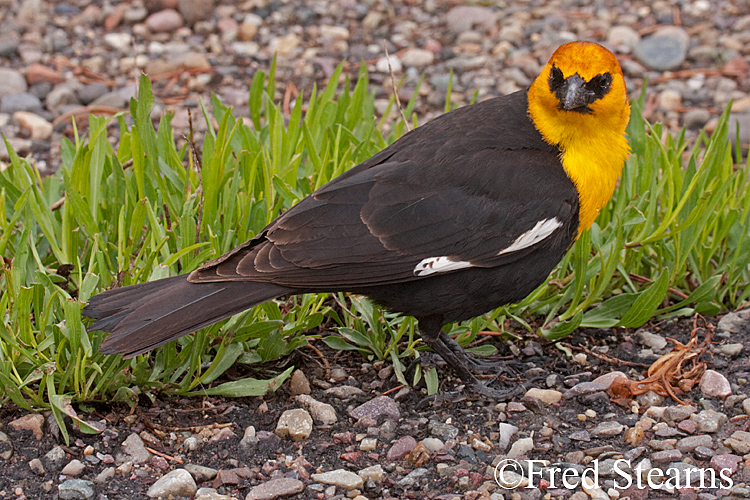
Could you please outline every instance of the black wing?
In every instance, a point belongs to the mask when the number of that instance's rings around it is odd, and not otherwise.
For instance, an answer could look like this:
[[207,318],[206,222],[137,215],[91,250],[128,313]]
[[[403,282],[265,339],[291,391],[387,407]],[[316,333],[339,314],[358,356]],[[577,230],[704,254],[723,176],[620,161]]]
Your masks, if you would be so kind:
[[519,93],[450,112],[410,133],[369,160],[327,184],[275,220],[259,236],[190,275],[191,282],[230,281],[264,281],[301,290],[340,290],[419,279],[416,267],[426,259],[439,258],[471,267],[492,267],[520,259],[536,245],[518,245],[519,239],[546,221],[554,229],[567,235],[577,224],[578,200],[575,188],[562,169],[557,148],[545,143],[526,115],[526,93]]

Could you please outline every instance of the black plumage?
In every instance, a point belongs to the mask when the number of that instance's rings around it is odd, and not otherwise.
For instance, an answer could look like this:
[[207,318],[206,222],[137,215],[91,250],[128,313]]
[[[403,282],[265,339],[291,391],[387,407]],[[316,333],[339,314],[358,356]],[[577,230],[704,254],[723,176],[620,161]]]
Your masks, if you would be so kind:
[[[466,382],[481,385],[466,368],[467,355],[439,329],[446,323],[469,319],[507,303],[520,300],[541,284],[577,237],[579,202],[577,190],[560,163],[560,150],[545,141],[527,115],[527,92],[522,91],[449,112],[410,132],[379,153],[336,178],[280,216],[254,238],[190,274],[108,291],[93,297],[83,313],[98,320],[89,328],[111,331],[100,351],[131,356],[148,350],[259,303],[288,294],[343,291],[364,294],[392,310],[416,317],[424,340],[450,364]],[[531,242],[523,239],[545,222],[550,234]]]

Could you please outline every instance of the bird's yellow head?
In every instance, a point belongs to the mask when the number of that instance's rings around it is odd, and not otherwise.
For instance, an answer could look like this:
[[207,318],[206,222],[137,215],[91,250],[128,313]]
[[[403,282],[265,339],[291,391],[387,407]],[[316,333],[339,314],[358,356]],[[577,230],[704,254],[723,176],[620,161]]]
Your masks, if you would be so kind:
[[563,166],[579,191],[580,205],[579,233],[591,226],[599,211],[611,197],[629,150],[624,132],[631,114],[623,75],[617,59],[609,50],[595,43],[582,41],[564,44],[556,50],[545,67],[528,90],[529,114],[537,129],[547,142],[557,145],[561,149]]

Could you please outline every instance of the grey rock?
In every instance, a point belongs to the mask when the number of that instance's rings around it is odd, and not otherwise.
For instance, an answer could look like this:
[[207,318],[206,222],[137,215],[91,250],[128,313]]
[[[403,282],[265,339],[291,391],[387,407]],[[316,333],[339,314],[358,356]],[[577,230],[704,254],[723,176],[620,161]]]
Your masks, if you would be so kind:
[[663,464],[673,462],[680,461],[682,457],[682,452],[676,449],[672,449],[668,450],[664,450],[655,452],[651,454],[651,460],[654,462]]
[[23,111],[38,112],[42,110],[42,103],[40,99],[34,95],[28,92],[20,92],[22,93],[8,94],[3,96],[0,100],[0,109],[3,113],[12,114],[18,111]]
[[281,439],[289,438],[295,441],[300,441],[308,439],[313,429],[313,420],[310,414],[305,409],[294,409],[284,411],[279,419],[275,432]]
[[45,470],[43,465],[40,459],[36,458],[35,458],[30,461],[29,462],[29,468],[35,473],[40,475],[44,475],[46,471]]
[[607,421],[599,424],[594,428],[589,431],[592,435],[600,437],[612,437],[618,435],[627,427],[616,421]]
[[138,434],[132,432],[123,442],[121,448],[121,453],[118,453],[117,460],[118,463],[122,463],[128,461],[138,464],[145,463],[151,459],[152,455],[145,447],[145,444]]
[[312,474],[311,477],[314,481],[320,482],[326,484],[338,486],[344,489],[349,490],[359,488],[364,484],[364,480],[357,474],[343,469],[340,469],[332,471],[316,474]]
[[696,108],[686,112],[683,116],[683,125],[689,130],[697,130],[703,128],[712,116],[708,110],[701,108]]
[[[745,309],[738,312],[730,312],[720,319],[717,325],[717,329],[721,332],[740,333],[750,327],[750,309]],[[750,141],[750,114],[746,113],[739,114],[731,113],[729,120],[730,140],[734,134],[738,122],[740,126],[740,138],[743,144]]]
[[43,461],[47,466],[49,468],[53,470],[58,470],[62,466],[66,459],[66,452],[59,446],[55,446],[44,456]]
[[718,431],[728,420],[726,415],[712,410],[704,410],[699,413],[691,415],[690,419],[694,421],[698,425],[698,429],[702,432],[713,433]]
[[23,74],[15,70],[7,68],[0,68],[0,80],[4,83],[0,88],[0,97],[12,94],[16,94],[26,92],[28,88],[27,82]]
[[724,344],[717,347],[717,350],[730,357],[735,357],[739,356],[742,352],[744,347],[742,343],[727,343],[729,344]]
[[109,91],[107,86],[101,83],[92,83],[90,84],[84,85],[77,91],[77,95],[79,100],[82,104],[86,105],[94,101],[98,98],[105,94]]
[[353,386],[347,385],[341,385],[343,386],[338,386],[325,390],[324,394],[343,400],[347,400],[356,397],[366,395],[362,389]]
[[613,26],[609,32],[607,38],[607,45],[619,51],[628,53],[634,50],[640,40],[640,34],[630,26],[621,26]]
[[639,395],[636,399],[641,406],[647,408],[654,406],[658,406],[664,401],[664,397],[658,394],[653,391],[649,391],[644,394]]
[[694,465],[683,462],[673,462],[668,465],[666,469],[667,473],[667,477],[675,477],[678,473],[680,479],[684,484],[686,477],[689,484],[698,484],[700,481],[702,470]]
[[89,500],[94,498],[95,492],[93,488],[93,482],[79,479],[69,479],[60,484],[58,488],[58,497],[62,500]]
[[49,109],[56,112],[62,107],[68,105],[79,105],[80,103],[76,94],[76,89],[66,83],[62,83],[55,86],[46,97],[46,104]]
[[518,433],[519,428],[511,424],[505,423],[500,423],[498,428],[499,434],[498,445],[497,443],[498,448],[501,452],[507,449],[513,436],[517,431]]
[[609,387],[608,385],[596,382],[581,382],[572,387],[566,391],[563,395],[564,399],[571,399],[575,397],[581,396],[598,392],[606,391]]
[[6,460],[10,460],[13,454],[13,447],[12,442],[7,434],[1,431],[0,432],[0,459]]
[[186,464],[183,468],[187,471],[199,482],[203,482],[207,480],[213,480],[216,476],[218,472],[217,470],[212,468],[195,464]]
[[199,21],[210,19],[213,16],[214,0],[178,0],[178,10],[184,19],[186,24],[192,25]]
[[490,30],[494,28],[497,22],[498,14],[490,9],[485,7],[467,5],[455,6],[445,14],[445,20],[450,31],[457,34],[472,30],[477,27],[481,27],[485,30]]
[[743,455],[750,453],[750,432],[742,431],[735,431],[729,438],[724,441],[724,445],[728,446],[738,454]]
[[19,40],[17,36],[0,36],[0,57],[4,57],[9,58],[17,55],[19,44]]
[[298,403],[309,411],[314,421],[320,424],[328,426],[335,424],[338,420],[336,412],[333,406],[319,401],[306,394],[300,394],[295,398]]
[[710,435],[702,434],[704,435],[690,436],[681,439],[677,444],[677,449],[684,453],[688,453],[694,451],[698,447],[713,448],[713,439]]
[[85,465],[80,461],[76,459],[73,459],[61,470],[61,474],[68,476],[77,476],[81,474],[85,468]]
[[372,466],[359,470],[358,475],[365,481],[371,480],[379,483],[384,478],[386,474],[381,465],[376,465]]
[[686,58],[689,40],[689,36],[684,31],[676,27],[668,27],[671,29],[662,29],[658,31],[651,36],[643,39],[637,44],[634,50],[634,54],[639,62],[656,71],[668,71],[676,69],[683,63]]
[[668,422],[679,422],[688,418],[697,411],[697,407],[690,405],[685,406],[672,406],[666,408],[663,415],[663,419]]
[[280,478],[278,479],[273,479],[252,488],[246,497],[246,500],[273,500],[280,497],[288,496],[298,494],[304,491],[304,484],[299,480],[291,478]]
[[428,425],[428,430],[430,431],[431,435],[437,437],[442,440],[445,441],[456,438],[459,433],[459,429],[453,425],[449,424],[436,420],[431,420]]
[[398,481],[398,484],[402,486],[407,488],[412,486],[421,478],[429,474],[429,470],[424,468],[417,468]]
[[571,440],[587,442],[591,440],[591,437],[589,432],[585,430],[581,430],[579,431],[575,431],[569,434],[568,436]]
[[661,350],[665,348],[667,344],[666,340],[663,336],[655,334],[647,330],[640,329],[636,332],[636,336],[641,344],[654,350]]
[[190,436],[183,441],[182,448],[188,451],[196,451],[200,446],[201,440],[194,436]]
[[107,467],[98,474],[94,479],[94,484],[104,484],[115,476],[116,471],[114,467]]
[[393,399],[387,396],[379,396],[355,408],[350,412],[350,416],[357,420],[365,416],[367,416],[376,420],[381,416],[392,419],[397,420],[400,418],[401,414],[399,406]]
[[702,446],[698,446],[692,451],[694,456],[700,460],[708,460],[717,454],[713,449],[706,447]]
[[166,474],[159,479],[151,486],[147,492],[147,496],[152,498],[163,497],[179,497],[183,496],[192,497],[197,492],[197,486],[191,474],[186,469],[176,469]]
[[532,450],[534,446],[533,439],[530,437],[520,439],[514,442],[507,454],[507,458],[515,458],[522,455],[526,455],[528,453]]

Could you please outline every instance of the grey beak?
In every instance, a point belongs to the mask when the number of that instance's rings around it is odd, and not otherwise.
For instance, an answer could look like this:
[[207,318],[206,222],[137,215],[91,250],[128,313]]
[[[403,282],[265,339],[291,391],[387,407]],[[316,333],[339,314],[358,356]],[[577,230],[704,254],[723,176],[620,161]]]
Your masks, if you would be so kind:
[[580,108],[586,108],[591,101],[591,92],[585,88],[585,81],[577,74],[573,74],[565,80],[565,93],[563,97],[560,101],[562,109],[569,111],[576,110]]

